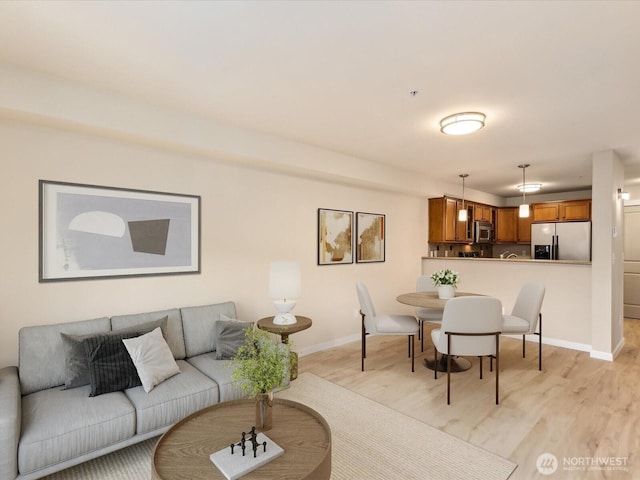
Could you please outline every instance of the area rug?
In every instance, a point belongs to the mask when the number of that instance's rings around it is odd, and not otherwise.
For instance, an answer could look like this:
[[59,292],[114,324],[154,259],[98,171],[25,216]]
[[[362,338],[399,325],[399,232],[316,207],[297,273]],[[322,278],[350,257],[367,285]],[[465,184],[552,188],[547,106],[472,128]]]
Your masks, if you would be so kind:
[[[291,384],[290,388],[277,394],[277,398],[285,398],[305,404],[319,412],[330,425],[332,434],[332,480],[388,480],[392,479],[413,480],[463,480],[503,480],[509,478],[517,465],[512,462],[414,419],[310,373],[303,373]],[[146,441],[47,477],[48,480],[145,480],[150,478],[151,455],[157,439],[151,439]]]
[[310,373],[304,373],[291,383],[290,388],[277,394],[277,398],[285,398],[303,403],[314,409],[323,416],[331,428],[332,436],[332,480],[387,480],[391,479],[440,480],[493,480],[508,479],[518,465],[501,457],[437,429]]

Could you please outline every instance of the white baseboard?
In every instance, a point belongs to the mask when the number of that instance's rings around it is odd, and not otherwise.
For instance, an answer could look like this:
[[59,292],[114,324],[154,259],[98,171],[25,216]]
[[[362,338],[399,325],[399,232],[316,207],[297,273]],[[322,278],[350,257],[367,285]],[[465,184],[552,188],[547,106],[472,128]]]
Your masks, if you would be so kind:
[[349,343],[361,340],[361,334],[356,334],[336,339],[326,342],[319,344],[309,346],[301,349],[298,353],[300,357],[339,346]]
[[[624,345],[624,337],[616,347],[613,353],[603,352],[593,350],[591,345],[546,337],[542,336],[542,344],[581,351],[589,353],[591,358],[594,358],[608,361],[612,361],[620,352]],[[361,340],[361,334],[356,334],[340,338],[303,348],[299,352],[300,357],[342,345]],[[526,341],[538,344],[539,338],[537,335],[526,335]],[[521,340],[522,335],[505,335],[503,336]]]
[[[543,334],[542,341],[543,345],[548,345],[575,350],[587,352],[592,352],[592,347],[588,344],[573,342],[546,337]],[[536,335],[526,335],[526,340],[537,344],[539,341],[539,337]],[[504,335],[504,336],[517,339],[522,339],[522,335]]]
[[614,352],[604,352],[592,350],[590,356],[593,358],[609,361],[613,361],[618,354],[619,354],[623,347],[625,343],[624,336],[613,351]]

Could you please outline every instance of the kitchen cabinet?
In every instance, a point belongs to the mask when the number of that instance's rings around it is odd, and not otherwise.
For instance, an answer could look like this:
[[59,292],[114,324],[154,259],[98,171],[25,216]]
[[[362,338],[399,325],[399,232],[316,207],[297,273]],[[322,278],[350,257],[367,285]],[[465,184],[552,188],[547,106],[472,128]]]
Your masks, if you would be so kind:
[[483,221],[493,223],[493,207],[488,205],[480,204],[475,203],[477,204],[473,204],[473,216],[474,221]]
[[533,222],[552,222],[558,220],[558,203],[543,203],[541,204],[533,204],[531,208]]
[[522,218],[518,216],[517,237],[517,242],[520,243],[531,244],[531,227],[533,219],[531,213],[528,217]]
[[456,238],[457,230],[457,200],[446,197],[429,199],[429,242],[437,243],[454,242]]
[[591,219],[591,199],[559,202],[552,202],[532,204],[533,222],[551,222],[574,221],[582,221]]
[[447,197],[429,198],[429,236],[428,241],[432,243],[460,243],[472,241],[472,210],[469,203],[465,201],[465,207],[468,211],[468,221],[464,222],[458,221],[458,213],[462,206],[462,201],[454,198]]
[[495,239],[496,243],[516,243],[518,240],[518,207],[505,207],[503,208],[497,208],[496,212]]
[[559,220],[564,221],[591,220],[591,200],[581,200],[579,201],[571,201],[561,202],[559,205]]

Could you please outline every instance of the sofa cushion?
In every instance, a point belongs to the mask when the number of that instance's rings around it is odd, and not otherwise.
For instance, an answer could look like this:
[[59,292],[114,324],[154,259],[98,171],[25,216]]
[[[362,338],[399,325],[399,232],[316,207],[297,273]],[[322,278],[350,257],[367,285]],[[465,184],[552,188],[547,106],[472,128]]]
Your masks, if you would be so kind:
[[220,319],[215,323],[214,328],[215,335],[217,339],[216,344],[216,360],[229,360],[233,358],[239,349],[245,342],[245,336],[246,329],[251,327],[255,324],[252,322],[241,322],[237,320],[228,320]]
[[122,341],[135,367],[145,392],[149,392],[157,385],[174,375],[181,372],[175,361],[171,351],[164,339],[160,328],[159,327],[152,331],[136,338],[123,339]]
[[215,321],[219,320],[221,313],[232,318],[236,318],[236,310],[234,302],[225,302],[223,303],[191,307],[185,307],[180,309],[182,317],[184,333],[184,338],[186,350],[186,356],[190,357],[213,351],[215,350],[217,341],[214,330]]
[[116,330],[134,326],[151,321],[159,319],[165,316],[168,317],[166,330],[163,330],[167,342],[173,354],[175,359],[185,359],[185,348],[181,318],[179,309],[170,309],[161,311],[151,312],[129,315],[123,315],[111,317],[111,329]]
[[100,335],[87,338],[83,341],[88,358],[91,383],[90,395],[92,397],[141,385],[141,382],[134,364],[122,340],[139,336],[140,332],[130,331],[129,332],[112,335]]
[[147,394],[142,386],[125,390],[124,392],[136,409],[136,434],[144,434],[171,425],[188,415],[207,406],[218,403],[219,394],[217,385],[194,367],[183,360],[178,360],[177,363],[181,373],[170,378],[163,382]]
[[24,475],[55,464],[85,455],[88,452],[93,451],[112,445],[129,438],[135,434],[135,410],[122,391],[93,398],[89,397],[89,385],[74,389],[64,390],[58,387],[37,392],[22,398],[22,434],[18,451],[19,472]]
[[76,334],[77,335],[105,332],[111,330],[109,318],[104,317],[90,320],[50,325],[23,327],[19,332],[19,369],[22,395],[24,395],[64,384],[65,380],[65,356],[60,333]]
[[[90,379],[89,364],[83,340],[97,334],[79,335],[75,335],[60,333],[62,340],[65,358],[65,388],[73,388],[84,385],[90,384]],[[110,332],[103,335],[109,335],[125,333],[129,331],[135,331],[143,334],[151,331],[158,327],[166,332],[167,316],[163,318],[136,326]]]
[[231,366],[229,361],[225,360],[216,360],[215,356],[215,352],[209,353],[189,358],[187,361],[217,383],[220,397],[218,401],[223,402],[246,397],[241,388],[231,377],[231,375],[235,368]]

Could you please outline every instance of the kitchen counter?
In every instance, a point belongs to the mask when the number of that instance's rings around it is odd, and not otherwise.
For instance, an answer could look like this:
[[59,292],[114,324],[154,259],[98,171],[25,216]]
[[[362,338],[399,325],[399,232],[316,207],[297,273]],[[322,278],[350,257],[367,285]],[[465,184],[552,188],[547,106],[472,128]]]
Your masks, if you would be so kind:
[[582,265],[591,265],[590,261],[559,260],[546,260],[526,258],[505,258],[473,257],[428,257],[425,256],[421,259],[428,261],[434,260],[459,261],[482,262],[516,263],[552,264],[555,265],[559,264]]
[[[542,308],[543,320],[543,343],[590,352],[592,343],[592,266],[590,262],[543,260],[520,258],[506,259],[477,257],[423,257],[422,262],[422,274],[428,275],[445,268],[450,268],[459,274],[458,290],[466,292],[470,292],[492,296],[501,300],[505,313],[511,312],[522,285],[528,282],[537,282],[545,284],[546,290]],[[534,335],[526,337],[538,342]]]

